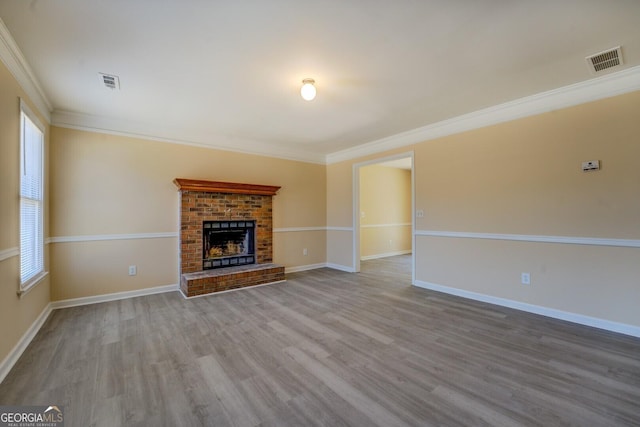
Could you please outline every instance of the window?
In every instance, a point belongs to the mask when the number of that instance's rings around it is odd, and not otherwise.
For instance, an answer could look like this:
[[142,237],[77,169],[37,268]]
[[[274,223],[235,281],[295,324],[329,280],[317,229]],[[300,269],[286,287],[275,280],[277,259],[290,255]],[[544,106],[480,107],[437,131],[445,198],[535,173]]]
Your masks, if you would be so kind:
[[44,139],[43,128],[35,116],[21,99],[20,184],[20,289],[24,291],[34,285],[45,275],[44,268],[44,234],[43,227],[44,223],[43,182],[43,157]]

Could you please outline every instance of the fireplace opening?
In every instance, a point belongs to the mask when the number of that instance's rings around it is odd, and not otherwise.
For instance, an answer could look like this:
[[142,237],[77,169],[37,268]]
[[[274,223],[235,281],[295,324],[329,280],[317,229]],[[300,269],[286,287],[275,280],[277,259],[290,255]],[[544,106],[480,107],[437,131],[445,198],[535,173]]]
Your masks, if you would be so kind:
[[203,221],[203,270],[250,264],[256,263],[255,248],[256,221]]

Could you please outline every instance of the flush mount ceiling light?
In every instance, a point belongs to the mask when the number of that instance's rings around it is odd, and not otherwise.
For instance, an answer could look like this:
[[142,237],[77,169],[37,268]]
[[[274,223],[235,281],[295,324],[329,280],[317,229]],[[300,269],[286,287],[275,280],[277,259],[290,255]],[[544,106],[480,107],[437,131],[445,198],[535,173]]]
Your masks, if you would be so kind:
[[310,101],[314,99],[316,95],[315,80],[310,78],[305,78],[307,79],[302,80],[303,85],[302,85],[300,93],[301,93],[302,98],[308,101]]

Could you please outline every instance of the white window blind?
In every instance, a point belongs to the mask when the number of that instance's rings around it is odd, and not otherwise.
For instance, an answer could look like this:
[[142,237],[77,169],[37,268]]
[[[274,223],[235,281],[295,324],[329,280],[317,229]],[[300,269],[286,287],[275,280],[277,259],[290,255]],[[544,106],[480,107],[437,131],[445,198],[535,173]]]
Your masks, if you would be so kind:
[[34,283],[44,271],[43,190],[43,157],[44,135],[38,121],[25,104],[21,102],[21,115],[20,202],[20,269],[21,289],[25,289]]

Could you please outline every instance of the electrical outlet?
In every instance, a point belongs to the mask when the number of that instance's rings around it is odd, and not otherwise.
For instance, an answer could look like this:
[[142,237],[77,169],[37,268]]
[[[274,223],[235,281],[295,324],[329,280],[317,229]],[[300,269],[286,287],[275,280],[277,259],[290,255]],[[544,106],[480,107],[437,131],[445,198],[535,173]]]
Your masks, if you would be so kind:
[[130,265],[129,268],[128,272],[129,276],[135,276],[137,273],[137,266],[135,265]]
[[423,218],[424,216],[424,210],[420,209],[416,211],[416,217],[419,218]]
[[308,250],[307,248],[303,248],[303,256],[308,256]]
[[531,277],[530,273],[521,273],[521,283],[524,285],[530,285],[531,283]]

